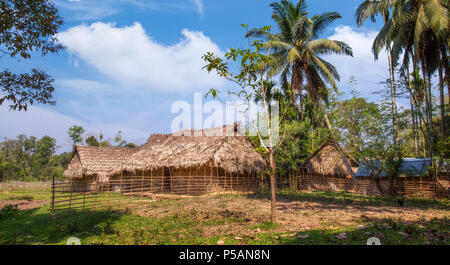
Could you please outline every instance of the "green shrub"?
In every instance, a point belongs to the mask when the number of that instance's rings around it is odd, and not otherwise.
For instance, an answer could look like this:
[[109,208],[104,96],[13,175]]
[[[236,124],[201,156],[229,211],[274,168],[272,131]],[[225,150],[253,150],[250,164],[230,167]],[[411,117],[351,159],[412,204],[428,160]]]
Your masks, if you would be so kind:
[[12,205],[10,204],[5,206],[1,209],[0,210],[0,220],[2,220],[10,218],[15,215],[18,211],[18,205]]

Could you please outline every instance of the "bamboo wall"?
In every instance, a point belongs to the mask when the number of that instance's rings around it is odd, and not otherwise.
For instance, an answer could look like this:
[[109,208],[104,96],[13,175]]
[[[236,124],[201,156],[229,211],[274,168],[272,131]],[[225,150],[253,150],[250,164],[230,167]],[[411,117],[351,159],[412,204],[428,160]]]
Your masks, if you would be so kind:
[[117,192],[128,193],[134,189],[133,192],[156,193],[180,195],[200,195],[213,193],[234,192],[253,192],[257,190],[259,183],[259,178],[256,174],[252,175],[244,174],[231,173],[217,167],[205,167],[181,169],[175,168],[164,168],[131,174],[126,174],[114,177],[110,179],[110,189]]
[[[436,180],[426,177],[402,177],[397,179],[392,184],[393,189],[390,189],[390,184],[388,179],[381,179],[378,181],[371,177],[365,178],[361,178],[357,181],[350,178],[343,177],[339,177],[332,175],[303,175],[295,177],[295,182],[292,186],[299,190],[316,190],[336,192],[343,191],[365,195],[385,196],[392,195],[389,191],[394,190],[397,195],[408,197],[429,198],[450,198],[450,191],[449,187],[450,179],[449,177],[442,177]],[[286,181],[284,182],[279,182],[279,188],[286,188]]]

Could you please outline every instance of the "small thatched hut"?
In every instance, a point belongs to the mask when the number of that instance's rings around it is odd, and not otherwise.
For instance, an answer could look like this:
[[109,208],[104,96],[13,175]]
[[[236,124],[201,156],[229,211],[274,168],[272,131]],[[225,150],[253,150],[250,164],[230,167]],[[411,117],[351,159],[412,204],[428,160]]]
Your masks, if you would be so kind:
[[[303,175],[316,175],[331,176],[352,177],[356,171],[359,163],[343,154],[341,150],[337,144],[330,140],[327,140],[303,162],[300,168]],[[351,169],[345,165],[344,157],[346,157],[349,162]]]
[[98,147],[82,146],[76,145],[71,159],[66,169],[63,173],[64,177],[72,179],[77,191],[88,191],[101,186],[108,181],[107,174],[111,168],[121,163],[135,153],[139,149],[130,148],[108,147]]
[[265,161],[255,150],[253,145],[245,137],[237,134],[237,125],[227,126],[206,130],[187,130],[171,135],[152,135],[144,146],[127,160],[112,169],[109,174],[114,189],[122,191],[132,189],[121,183],[133,183],[133,180],[139,181],[137,187],[142,187],[146,192],[155,193],[164,193],[194,195],[227,191],[253,191],[257,189],[261,175],[264,169]]

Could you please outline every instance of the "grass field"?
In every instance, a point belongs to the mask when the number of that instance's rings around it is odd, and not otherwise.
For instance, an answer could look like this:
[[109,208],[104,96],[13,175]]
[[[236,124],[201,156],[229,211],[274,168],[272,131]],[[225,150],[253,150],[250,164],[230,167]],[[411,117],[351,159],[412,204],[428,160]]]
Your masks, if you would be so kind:
[[[405,199],[401,208],[396,199],[364,196],[342,193],[313,192],[309,193],[278,192],[277,223],[273,225],[269,220],[270,203],[268,194],[242,195],[223,195],[178,199],[157,199],[122,212],[96,210],[53,221],[50,217],[50,205],[46,204],[37,208],[22,210],[9,209],[7,214],[5,208],[0,215],[0,244],[65,244],[67,239],[74,236],[80,238],[83,244],[215,244],[302,244],[366,244],[367,239],[374,236],[379,238],[382,244],[450,244],[450,205],[448,200],[435,200]],[[29,200],[49,200],[50,194],[31,194],[24,191],[15,191],[7,193],[0,193],[0,203]]]

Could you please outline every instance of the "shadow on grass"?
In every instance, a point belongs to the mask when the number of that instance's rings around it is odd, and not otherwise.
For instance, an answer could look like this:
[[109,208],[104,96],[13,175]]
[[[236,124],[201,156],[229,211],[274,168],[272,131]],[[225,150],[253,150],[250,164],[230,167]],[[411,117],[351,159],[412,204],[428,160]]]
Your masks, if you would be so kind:
[[109,234],[114,232],[111,225],[116,219],[120,217],[120,213],[106,210],[102,211],[87,211],[82,214],[75,212],[70,216],[60,216],[53,220],[50,213],[50,208],[48,205],[40,208],[18,211],[0,220],[0,244],[14,245],[29,244],[64,244],[67,239],[71,237],[78,237],[83,243],[83,239],[94,235]]
[[[443,199],[439,200],[435,199],[408,198],[392,197],[371,196],[355,194],[346,192],[326,192],[322,191],[306,192],[280,191],[277,194],[277,201],[290,202],[313,202],[321,204],[320,208],[322,207],[327,209],[334,208],[341,208],[347,205],[357,204],[363,206],[386,206],[409,207],[423,209],[449,209],[450,203],[448,199]],[[255,199],[270,199],[270,192],[261,192],[247,195],[248,198]]]
[[293,237],[280,237],[276,244],[291,245],[367,245],[367,240],[372,237],[377,237],[382,245],[448,245],[450,242],[450,220],[446,218],[436,218],[426,222],[422,221],[414,222],[402,222],[398,220],[387,218],[372,218],[364,220],[359,226],[344,227],[334,230],[311,230],[300,233]]

